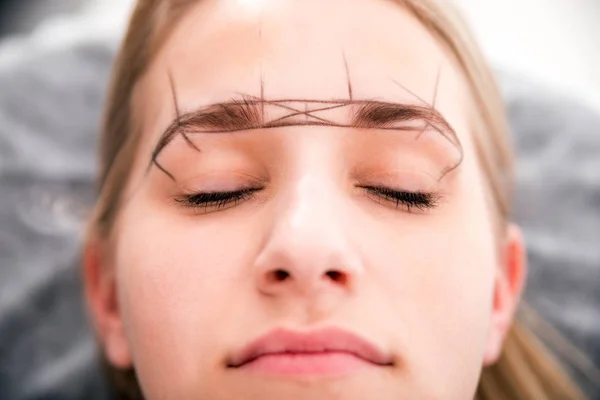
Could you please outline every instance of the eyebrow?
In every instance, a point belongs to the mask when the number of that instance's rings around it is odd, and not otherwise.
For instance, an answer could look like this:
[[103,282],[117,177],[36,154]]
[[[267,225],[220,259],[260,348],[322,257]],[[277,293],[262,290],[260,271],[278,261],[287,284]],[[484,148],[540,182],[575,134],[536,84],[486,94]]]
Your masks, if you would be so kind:
[[[314,100],[298,99],[266,100],[251,96],[242,96],[242,99],[212,104],[176,117],[162,134],[153,153],[156,155],[173,140],[177,134],[182,134],[188,144],[198,150],[188,137],[189,133],[228,133],[258,129],[268,129],[292,126],[325,126],[364,129],[375,129],[405,131],[420,131],[427,128],[403,125],[409,122],[421,121],[461,150],[460,142],[453,128],[437,110],[429,106],[371,100]],[[317,116],[313,113],[349,106],[352,110],[350,122],[346,124],[338,123]],[[287,115],[268,121],[264,118],[264,105],[271,105],[290,111]],[[303,120],[291,119],[297,116],[305,116]],[[296,105],[304,103],[304,109],[300,110]]]
[[[392,78],[392,82],[417,99],[420,104],[401,103],[376,100],[360,100],[354,98],[346,55],[342,52],[348,87],[348,98],[327,100],[305,99],[290,99],[266,100],[264,94],[264,80],[261,72],[260,87],[260,97],[250,95],[240,94],[238,99],[208,105],[181,115],[172,74],[168,74],[176,114],[175,118],[161,135],[152,154],[148,168],[154,165],[175,181],[175,177],[157,161],[158,154],[180,133],[188,146],[199,152],[200,150],[189,137],[189,134],[200,133],[229,133],[259,129],[268,129],[295,126],[323,126],[362,129],[374,129],[400,131],[418,131],[415,141],[419,139],[422,134],[430,128],[443,137],[456,147],[460,156],[456,164],[444,170],[440,179],[460,165],[464,156],[462,146],[455,131],[442,115],[435,107],[441,75],[441,65],[436,78],[433,100],[430,104],[401,84]],[[343,124],[320,117],[314,113],[344,108],[350,108],[351,122]],[[267,121],[265,117],[265,106],[271,106],[288,111],[287,115]],[[414,126],[407,123],[417,121],[423,122],[423,126]]]

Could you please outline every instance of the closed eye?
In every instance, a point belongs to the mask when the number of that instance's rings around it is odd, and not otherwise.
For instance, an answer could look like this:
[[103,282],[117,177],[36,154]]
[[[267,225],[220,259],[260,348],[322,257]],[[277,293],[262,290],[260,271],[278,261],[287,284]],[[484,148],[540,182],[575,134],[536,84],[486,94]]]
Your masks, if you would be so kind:
[[392,205],[396,208],[404,207],[409,213],[415,208],[421,211],[424,211],[435,208],[438,204],[440,197],[432,193],[422,192],[417,192],[399,191],[384,187],[362,186],[357,187],[364,189],[369,197],[379,202],[386,202]]
[[255,193],[262,189],[254,188],[249,189],[244,189],[226,192],[200,192],[191,194],[175,199],[177,203],[185,207],[188,207],[200,212],[207,213],[213,211],[223,210],[232,207],[234,207],[251,198]]
[[[250,199],[261,188],[251,188],[225,192],[201,192],[185,195],[174,200],[180,205],[186,207],[205,213],[226,209],[237,206],[241,203]],[[417,192],[399,191],[384,187],[364,186],[357,187],[364,189],[369,197],[379,202],[386,202],[397,208],[404,207],[409,213],[415,208],[422,211],[435,208],[438,203],[439,197],[434,194],[425,192]]]

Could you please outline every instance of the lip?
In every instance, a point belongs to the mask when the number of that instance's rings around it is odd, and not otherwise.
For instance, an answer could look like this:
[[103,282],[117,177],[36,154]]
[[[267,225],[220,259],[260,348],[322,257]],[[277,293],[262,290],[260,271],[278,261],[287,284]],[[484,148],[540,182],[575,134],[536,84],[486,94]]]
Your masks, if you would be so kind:
[[358,369],[373,367],[388,367],[394,365],[393,357],[385,353],[372,343],[351,332],[337,328],[328,328],[310,331],[300,331],[278,328],[255,340],[238,352],[233,354],[228,363],[229,368],[242,369],[271,374],[295,375],[300,374],[335,374],[352,372]]

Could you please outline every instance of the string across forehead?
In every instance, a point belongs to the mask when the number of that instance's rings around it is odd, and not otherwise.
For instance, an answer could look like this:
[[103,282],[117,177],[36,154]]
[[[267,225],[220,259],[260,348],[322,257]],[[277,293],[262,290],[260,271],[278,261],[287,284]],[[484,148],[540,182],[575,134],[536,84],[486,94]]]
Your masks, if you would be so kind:
[[[325,126],[342,128],[369,129],[418,132],[414,140],[417,140],[429,129],[440,135],[457,149],[459,156],[457,162],[443,170],[440,179],[460,165],[463,158],[463,149],[455,131],[435,108],[441,76],[441,67],[436,77],[432,102],[428,103],[396,80],[392,79],[393,84],[402,89],[416,99],[417,104],[402,103],[369,99],[358,99],[354,97],[348,62],[343,56],[347,86],[348,97],[337,99],[308,99],[292,98],[268,99],[265,95],[265,83],[261,73],[260,84],[260,96],[238,94],[238,98],[223,102],[211,104],[189,112],[181,113],[176,93],[176,88],[172,73],[168,75],[176,116],[161,136],[152,154],[149,169],[153,164],[175,182],[175,178],[158,160],[159,153],[180,134],[187,145],[197,152],[201,152],[189,135],[199,134],[215,134],[262,129],[270,129],[294,126]],[[323,117],[323,113],[344,108],[349,109],[350,121],[342,122]],[[268,118],[267,109],[272,109],[284,114],[274,118]],[[422,122],[416,127],[414,122]]]

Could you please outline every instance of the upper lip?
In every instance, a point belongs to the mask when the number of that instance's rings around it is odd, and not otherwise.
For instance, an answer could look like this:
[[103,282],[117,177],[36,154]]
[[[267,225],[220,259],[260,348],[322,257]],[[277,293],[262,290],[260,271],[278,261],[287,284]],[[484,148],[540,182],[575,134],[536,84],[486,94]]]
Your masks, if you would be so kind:
[[253,341],[248,345],[232,355],[228,363],[229,367],[235,368],[251,362],[262,356],[273,354],[289,354],[331,352],[342,352],[350,354],[377,365],[384,366],[393,365],[393,358],[368,341],[353,333],[339,328],[327,328],[310,331],[300,331],[281,328],[275,329]]

